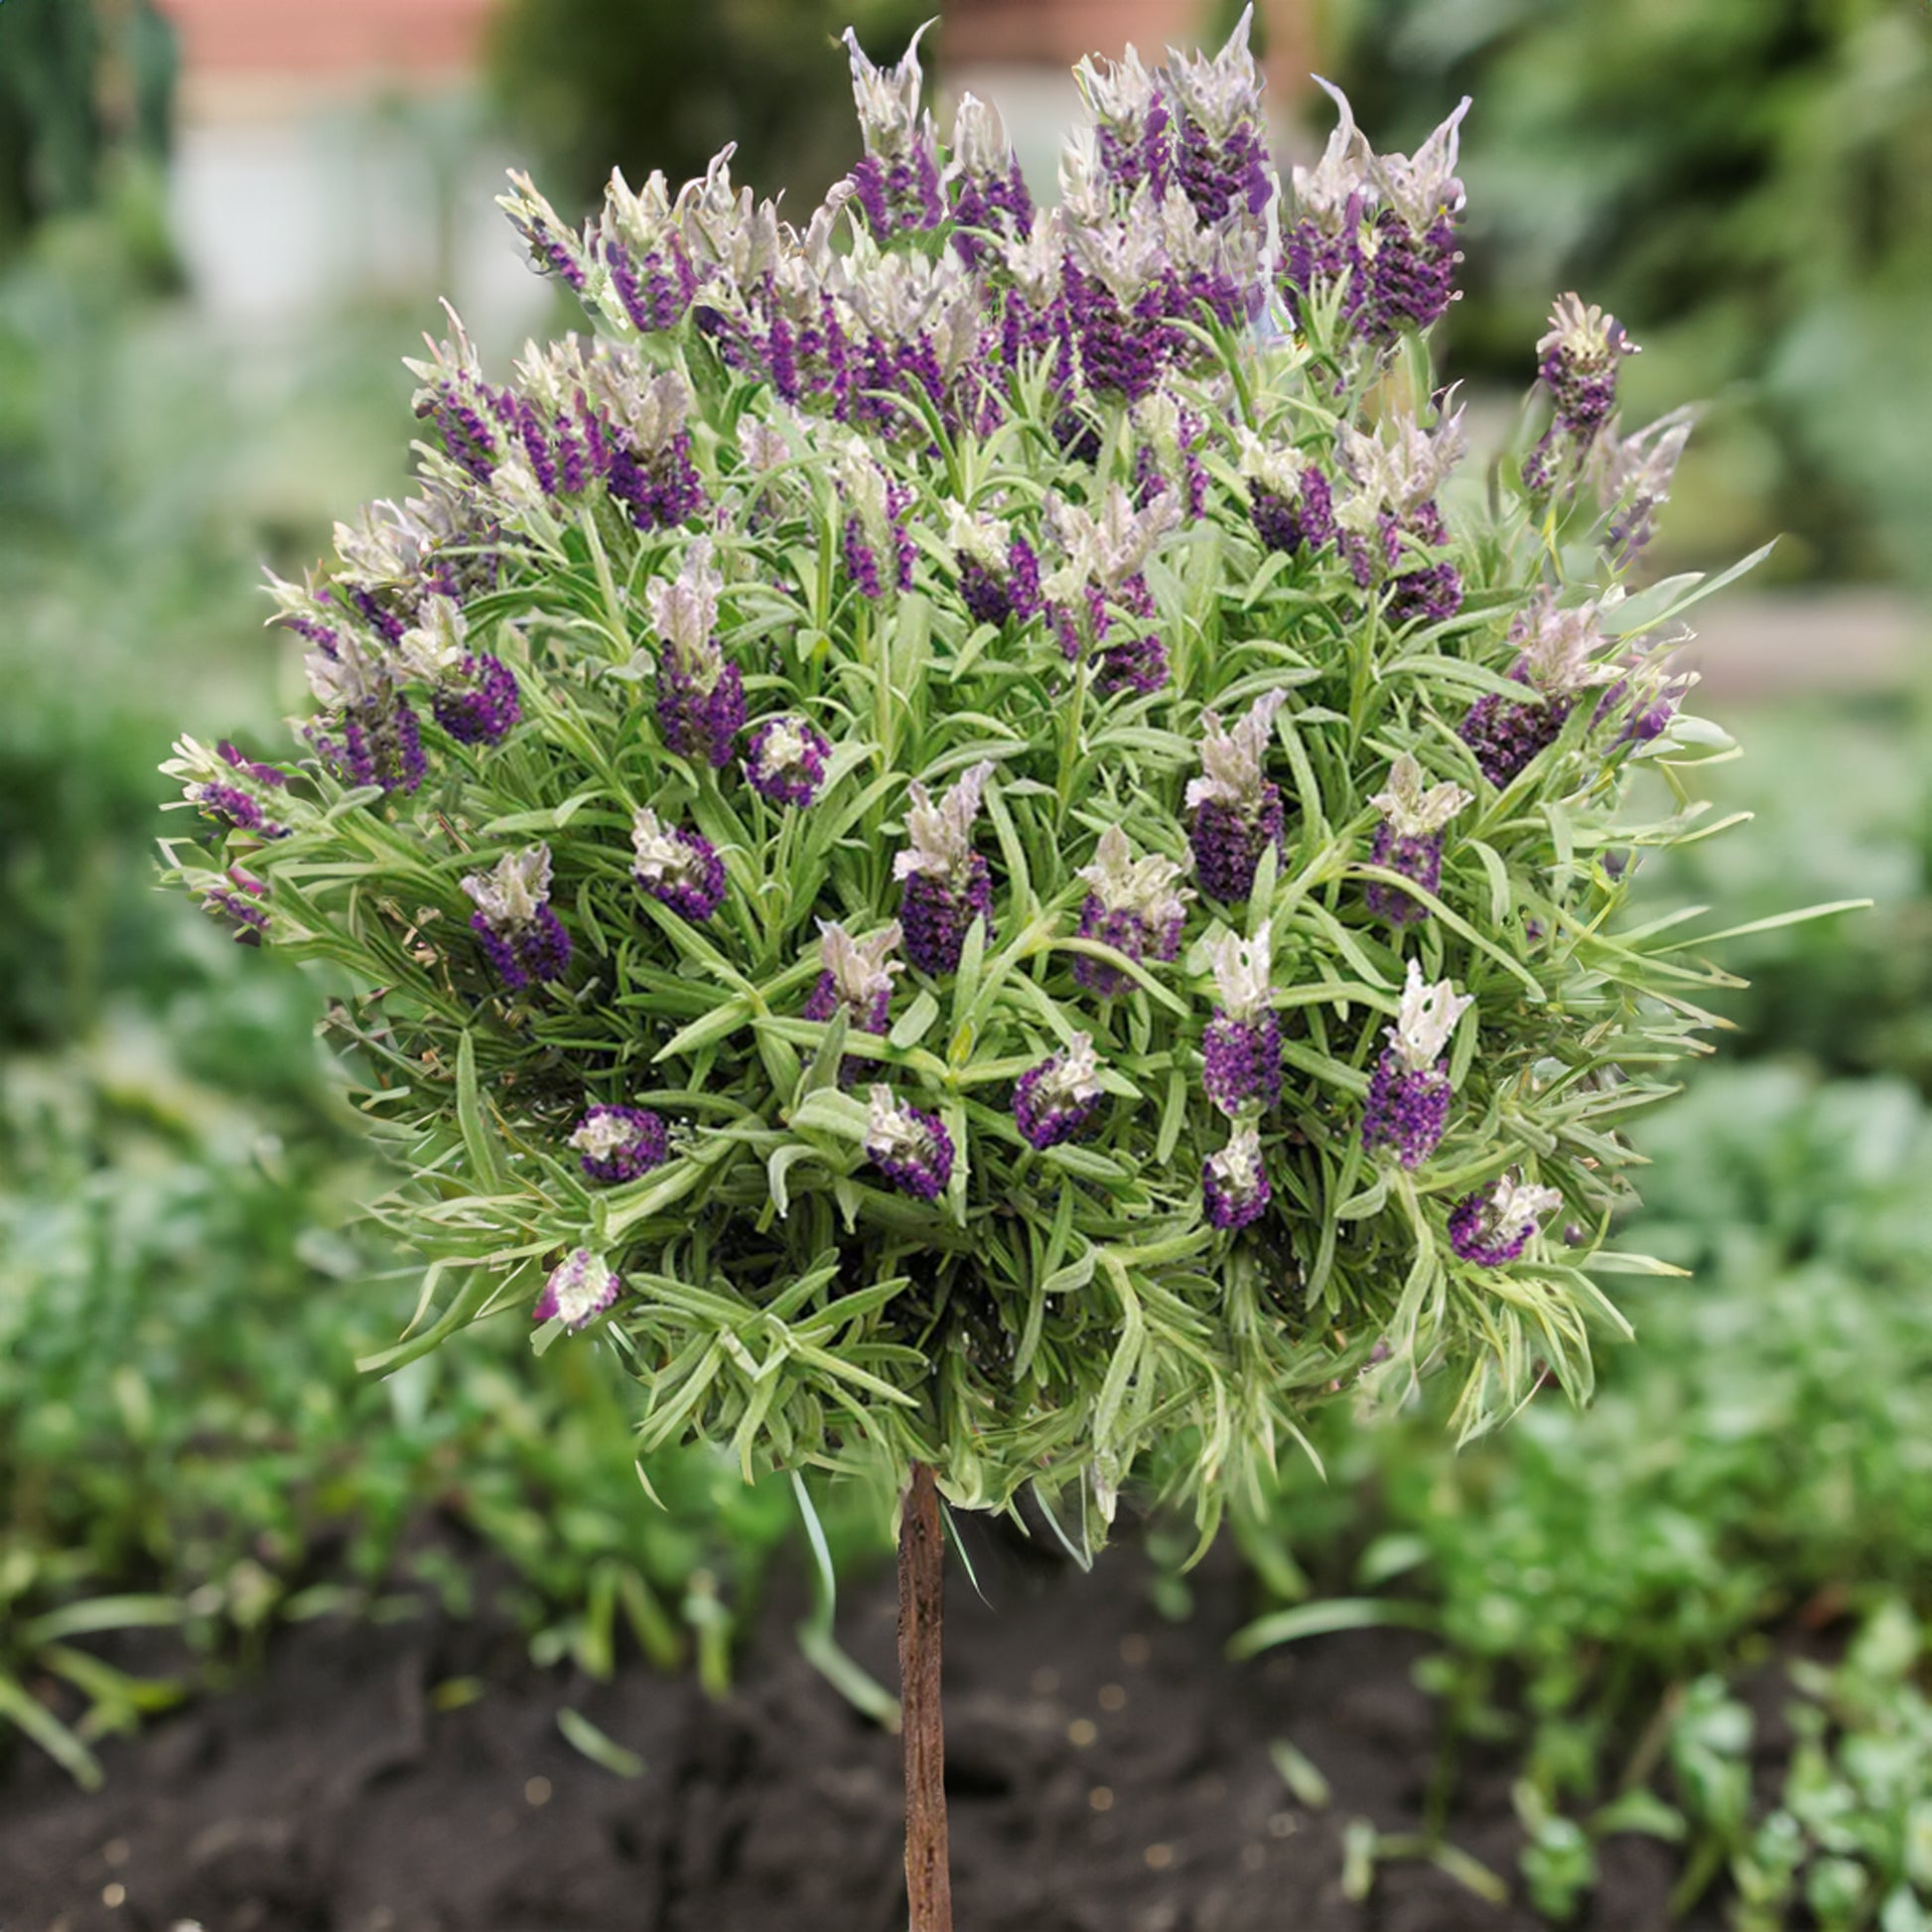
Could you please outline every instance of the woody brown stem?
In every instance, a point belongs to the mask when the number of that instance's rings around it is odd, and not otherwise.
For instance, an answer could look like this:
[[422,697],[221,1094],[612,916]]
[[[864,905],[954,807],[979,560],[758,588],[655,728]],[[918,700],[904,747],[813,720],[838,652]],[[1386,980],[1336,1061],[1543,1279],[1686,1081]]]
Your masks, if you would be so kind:
[[941,1693],[943,1550],[937,1490],[931,1467],[915,1461],[902,1502],[898,1542],[898,1639],[905,1796],[904,1857],[910,1932],[952,1932]]

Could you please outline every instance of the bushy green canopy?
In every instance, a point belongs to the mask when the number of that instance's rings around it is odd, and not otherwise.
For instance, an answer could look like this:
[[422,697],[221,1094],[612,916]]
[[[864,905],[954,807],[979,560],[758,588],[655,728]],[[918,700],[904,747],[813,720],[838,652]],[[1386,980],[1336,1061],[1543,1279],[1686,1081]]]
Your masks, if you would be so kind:
[[1684,712],[1664,659],[1695,579],[1622,594],[1669,472],[1576,400],[1578,371],[1613,382],[1621,331],[1573,304],[1542,347],[1556,413],[1523,484],[1515,454],[1474,477],[1419,337],[1453,265],[1455,120],[1414,157],[1373,157],[1347,120],[1286,213],[1259,141],[1258,83],[1239,37],[1219,59],[1086,70],[1102,129],[1070,146],[1062,207],[1034,214],[992,116],[970,104],[947,151],[919,112],[916,57],[887,73],[853,54],[868,160],[803,230],[734,188],[724,160],[682,193],[622,184],[579,236],[524,183],[506,203],[540,262],[582,294],[599,338],[532,348],[504,387],[457,332],[422,365],[422,495],[368,512],[307,588],[278,587],[319,700],[292,773],[185,741],[173,769],[227,833],[175,874],[244,937],[343,968],[358,992],[330,1018],[368,1078],[367,1114],[411,1172],[378,1212],[428,1266],[406,1360],[493,1313],[604,1340],[644,1385],[643,1441],[729,1440],[750,1468],[927,1459],[961,1505],[1006,1506],[1030,1482],[1098,1534],[1122,1482],[1147,1459],[1211,1522],[1228,1487],[1284,1449],[1306,1411],[1361,1375],[1458,1374],[1465,1432],[1505,1417],[1544,1371],[1587,1393],[1591,1324],[1619,1325],[1591,1273],[1644,1265],[1599,1249],[1626,1182],[1619,1126],[1690,1049],[1713,971],[1688,956],[1682,927],[1629,929],[1619,915],[1643,850],[1706,832],[1678,773],[1727,741]]

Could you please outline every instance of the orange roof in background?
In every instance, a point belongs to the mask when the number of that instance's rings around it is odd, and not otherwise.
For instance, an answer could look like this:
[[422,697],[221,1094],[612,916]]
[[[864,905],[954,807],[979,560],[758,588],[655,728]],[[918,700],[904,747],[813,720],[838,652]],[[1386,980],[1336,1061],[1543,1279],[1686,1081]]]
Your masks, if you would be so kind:
[[476,67],[493,0],[158,0],[159,8],[179,27],[188,80],[249,76],[337,81],[375,74],[447,79]]

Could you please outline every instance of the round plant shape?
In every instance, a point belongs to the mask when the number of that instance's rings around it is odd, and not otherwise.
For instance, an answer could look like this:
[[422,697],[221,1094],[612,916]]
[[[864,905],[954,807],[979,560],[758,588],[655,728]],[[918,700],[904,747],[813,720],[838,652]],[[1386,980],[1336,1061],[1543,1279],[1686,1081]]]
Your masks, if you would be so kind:
[[1679,580],[1626,596],[1681,440],[1618,430],[1619,325],[1568,297],[1527,367],[1557,401],[1565,461],[1466,474],[1463,427],[1419,336],[1448,303],[1460,207],[1456,111],[1413,157],[1376,156],[1349,119],[1285,195],[1270,165],[1245,27],[1219,55],[1080,69],[1099,125],[1068,141],[1057,207],[1034,208],[994,113],[969,97],[945,147],[921,106],[917,48],[889,72],[851,51],[867,159],[802,226],[732,181],[728,153],[683,188],[621,181],[579,234],[520,178],[505,203],[539,265],[582,300],[586,327],[492,373],[456,322],[417,370],[420,483],[342,528],[336,558],[275,594],[315,690],[287,768],[235,763],[185,740],[171,768],[226,830],[211,850],[175,849],[176,875],[245,940],[331,964],[358,990],[334,1016],[409,1179],[382,1211],[430,1267],[424,1315],[391,1364],[506,1309],[611,1348],[642,1385],[642,1443],[729,1443],[748,1469],[896,1470],[931,1561],[927,1504],[1006,1509],[1030,1489],[1073,1541],[1102,1539],[1123,1483],[1142,1470],[1212,1527],[1225,1500],[1360,1376],[1456,1375],[1463,1435],[1508,1416],[1542,1372],[1587,1395],[1592,1335],[1621,1325],[1588,1271],[1611,1212],[1630,1199],[1622,1126],[1696,1044],[1705,968],[1677,929],[1627,928],[1632,853],[1684,835],[1682,767],[1727,742],[1682,709],[1675,614],[1712,586]]

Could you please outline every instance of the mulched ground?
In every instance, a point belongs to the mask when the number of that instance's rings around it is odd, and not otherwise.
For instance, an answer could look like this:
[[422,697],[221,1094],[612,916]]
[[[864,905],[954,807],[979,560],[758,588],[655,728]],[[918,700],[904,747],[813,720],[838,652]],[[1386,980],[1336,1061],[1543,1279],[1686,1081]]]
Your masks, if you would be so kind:
[[[858,1717],[800,1658],[788,1636],[797,1603],[775,1603],[727,1703],[631,1663],[607,1685],[533,1669],[515,1632],[490,1620],[320,1621],[281,1634],[259,1679],[106,1747],[107,1788],[87,1798],[34,1753],[17,1753],[0,1788],[0,1932],[903,1932],[897,1742]],[[1422,1640],[1391,1630],[1316,1638],[1237,1668],[1221,1646],[1252,1608],[1235,1568],[1211,1562],[1196,1579],[1196,1615],[1176,1626],[1154,1614],[1132,1550],[1111,1552],[1091,1579],[990,1536],[974,1552],[984,1604],[955,1564],[949,1581],[946,1685],[957,1932],[1527,1932],[1543,1923],[1525,1904],[1488,1904],[1430,1864],[1384,1864],[1364,1902],[1342,1896],[1341,1830],[1354,1817],[1394,1832],[1418,1829],[1435,1752],[1435,1709],[1409,1679]],[[1634,1836],[1610,1841],[1586,1932],[1658,1932],[1674,1864],[1664,1847]],[[1452,1842],[1512,1880],[1518,1836],[1502,1764],[1462,1766]],[[869,1669],[891,1681],[894,1615],[890,1578],[841,1601],[841,1639]],[[585,1759],[559,1733],[555,1714],[568,1704],[646,1762],[642,1777],[624,1780]],[[1270,1740],[1287,1737],[1332,1786],[1332,1803],[1313,1811],[1294,1800],[1270,1758]],[[473,1677],[486,1694],[452,1710],[437,1688]]]

